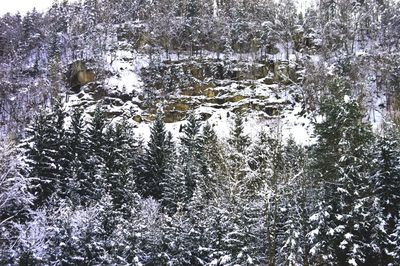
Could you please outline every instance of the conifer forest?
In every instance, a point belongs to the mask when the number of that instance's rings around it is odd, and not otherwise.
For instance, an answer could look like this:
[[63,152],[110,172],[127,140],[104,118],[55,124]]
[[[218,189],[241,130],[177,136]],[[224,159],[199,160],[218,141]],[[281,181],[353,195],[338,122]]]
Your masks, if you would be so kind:
[[0,16],[0,265],[104,265],[169,266],[188,265],[343,266],[400,266],[400,0],[84,0],[80,1],[56,0],[45,10],[33,9],[26,13],[6,13]]

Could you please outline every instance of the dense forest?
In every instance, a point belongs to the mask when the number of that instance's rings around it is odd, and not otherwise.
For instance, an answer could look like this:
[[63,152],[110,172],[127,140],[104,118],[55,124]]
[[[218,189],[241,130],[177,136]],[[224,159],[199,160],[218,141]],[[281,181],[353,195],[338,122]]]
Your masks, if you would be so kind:
[[[0,265],[371,265],[400,265],[400,35],[400,2],[389,0],[322,0],[301,13],[293,0],[119,0],[85,0],[81,3],[55,2],[45,14],[33,10],[24,16],[7,14],[0,18]],[[229,90],[225,80],[238,82],[234,93],[267,85],[294,99],[278,103],[302,107],[296,120],[305,117],[311,121],[310,139],[300,144],[292,135],[284,139],[281,131],[262,127],[254,136],[246,123],[254,112],[262,110],[266,121],[282,120],[289,109],[261,105],[270,95],[257,96],[257,104],[235,105],[227,113],[227,135],[217,131],[218,125],[197,111],[206,104],[223,109],[227,103],[214,95],[218,88]],[[116,77],[124,82],[122,66],[116,73],[110,66],[119,59],[140,70],[140,89],[130,91],[127,84],[121,89],[104,81]],[[167,103],[181,98],[187,87],[206,93],[189,104],[180,102],[171,109]],[[145,58],[149,64],[144,67],[120,57],[121,50]],[[201,64],[202,75],[191,69],[191,77],[183,70],[188,62]],[[150,133],[144,137],[137,133],[140,124],[150,125]],[[116,107],[121,102],[139,107],[121,112]],[[257,72],[263,65],[272,66],[271,75]],[[234,104],[248,100],[234,95],[228,99]],[[168,130],[167,125],[179,122],[179,132]]]

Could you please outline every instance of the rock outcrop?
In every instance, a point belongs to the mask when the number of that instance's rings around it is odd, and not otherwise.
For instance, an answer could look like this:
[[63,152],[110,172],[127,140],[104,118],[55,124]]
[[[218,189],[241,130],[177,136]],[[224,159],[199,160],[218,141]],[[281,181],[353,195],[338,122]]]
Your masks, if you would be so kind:
[[89,69],[86,67],[86,63],[82,61],[76,61],[70,65],[70,68],[67,74],[70,86],[71,87],[73,91],[78,92],[81,87],[82,86],[95,81],[95,74],[93,70]]

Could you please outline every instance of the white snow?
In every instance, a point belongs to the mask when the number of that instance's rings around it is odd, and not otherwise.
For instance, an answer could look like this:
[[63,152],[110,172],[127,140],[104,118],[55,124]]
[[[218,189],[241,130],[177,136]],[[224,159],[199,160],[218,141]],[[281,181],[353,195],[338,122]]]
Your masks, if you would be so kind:
[[122,50],[118,50],[116,54],[116,60],[113,61],[111,65],[111,70],[117,75],[113,75],[106,80],[106,84],[112,88],[120,92],[131,94],[134,92],[140,92],[143,85],[140,75],[140,71],[143,67],[147,67],[149,63],[148,58],[135,52],[131,52]]
[[355,259],[353,258],[352,258],[348,261],[349,265],[352,265],[357,266],[358,265]]

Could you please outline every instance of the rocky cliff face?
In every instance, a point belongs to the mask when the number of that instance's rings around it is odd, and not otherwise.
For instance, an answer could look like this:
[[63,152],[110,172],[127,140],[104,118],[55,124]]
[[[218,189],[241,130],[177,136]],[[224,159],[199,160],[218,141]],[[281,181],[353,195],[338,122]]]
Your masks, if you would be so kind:
[[306,113],[301,85],[303,78],[303,67],[293,61],[288,61],[273,57],[262,60],[255,60],[248,56],[240,58],[218,58],[214,55],[198,57],[180,55],[179,59],[171,55],[168,59],[161,57],[152,57],[145,53],[134,51],[133,47],[126,45],[126,40],[120,40],[119,50],[115,52],[115,57],[102,71],[107,73],[103,78],[83,85],[78,91],[70,90],[66,106],[82,106],[89,115],[97,104],[101,104],[105,108],[110,119],[127,118],[137,129],[138,134],[145,138],[149,129],[149,124],[155,117],[156,112],[160,107],[164,110],[166,122],[170,130],[178,134],[181,125],[191,112],[195,112],[203,121],[207,121],[215,126],[221,137],[226,137],[230,129],[230,125],[233,120],[233,114],[239,114],[245,117],[247,131],[255,136],[263,129],[288,137],[291,133],[300,143],[308,139],[311,131]]

